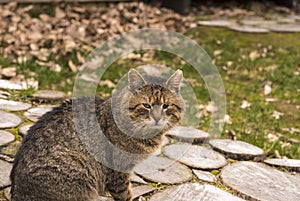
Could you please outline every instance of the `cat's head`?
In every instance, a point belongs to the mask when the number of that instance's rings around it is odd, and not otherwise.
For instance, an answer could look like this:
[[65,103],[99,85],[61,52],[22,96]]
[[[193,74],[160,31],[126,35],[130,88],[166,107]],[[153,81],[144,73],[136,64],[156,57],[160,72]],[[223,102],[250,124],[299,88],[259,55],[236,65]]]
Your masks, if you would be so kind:
[[184,107],[183,101],[181,96],[179,93],[180,88],[180,84],[183,78],[182,70],[178,70],[172,75],[167,79],[160,79],[156,77],[147,76],[143,76],[133,69],[131,69],[128,74],[128,88],[132,94],[129,101],[129,114],[131,121],[136,129],[147,134],[147,132],[152,133],[163,133],[175,126],[179,124],[182,118]]

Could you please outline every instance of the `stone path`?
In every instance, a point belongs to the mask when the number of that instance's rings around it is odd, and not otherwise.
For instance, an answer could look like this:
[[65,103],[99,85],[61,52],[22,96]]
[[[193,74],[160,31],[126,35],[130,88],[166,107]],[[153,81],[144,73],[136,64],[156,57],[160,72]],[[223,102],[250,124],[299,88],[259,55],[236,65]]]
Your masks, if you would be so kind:
[[[209,140],[209,133],[192,128],[178,127],[167,133],[162,150],[157,152],[152,156],[136,167],[132,176],[132,188],[134,200],[169,201],[174,201],[223,200],[237,201],[244,200],[261,200],[265,201],[274,200],[286,200],[287,196],[291,200],[297,200],[300,196],[300,160],[290,159],[268,159],[264,160],[265,154],[262,149],[242,141],[236,141],[224,139],[215,139]],[[9,96],[0,100],[0,201],[8,200],[10,183],[9,176],[12,166],[13,158],[20,144],[21,137],[27,135],[29,129],[39,117],[49,111],[55,106],[51,101],[61,100],[65,95],[59,92],[49,92],[48,96],[46,91],[39,91],[33,98],[33,100],[40,100],[40,102],[48,102],[48,105],[33,106],[32,104],[13,101],[8,100]],[[99,198],[99,200],[104,200],[104,198]]]
[[235,31],[249,33],[258,33],[279,32],[300,32],[300,15],[291,14],[284,17],[280,15],[273,15],[261,17],[255,16],[243,16],[236,19],[226,19],[226,18],[203,20],[198,21],[198,25],[202,26],[225,27]]

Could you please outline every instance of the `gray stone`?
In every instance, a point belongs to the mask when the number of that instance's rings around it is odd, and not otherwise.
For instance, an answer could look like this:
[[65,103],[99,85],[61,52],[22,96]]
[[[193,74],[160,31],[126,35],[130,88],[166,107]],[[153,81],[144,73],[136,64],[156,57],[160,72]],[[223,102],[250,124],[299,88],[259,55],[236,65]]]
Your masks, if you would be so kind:
[[28,131],[33,124],[29,124],[19,127],[18,131],[20,135],[25,136],[28,134]]
[[14,141],[15,140],[15,136],[12,134],[6,131],[2,130],[0,130],[0,146],[2,146]]
[[175,127],[175,128],[167,132],[167,135],[180,141],[192,143],[200,143],[205,141],[209,139],[209,134],[206,132],[196,129],[188,127],[184,127],[178,126],[180,127]]
[[276,24],[276,21],[266,20],[258,20],[244,19],[246,20],[241,20],[240,23],[245,26],[255,26],[253,27],[257,26],[256,27],[268,28],[272,25]]
[[26,117],[30,120],[34,122],[35,122],[42,116],[46,113],[52,110],[55,106],[51,105],[41,105],[35,108],[32,108],[25,112],[24,115]]
[[66,98],[66,94],[64,92],[49,90],[40,90],[36,91],[33,95],[33,97],[39,99],[52,101],[65,99]]
[[233,26],[237,24],[233,21],[227,20],[211,20],[209,21],[198,21],[197,23],[198,25],[207,26],[222,27],[224,27]]
[[226,156],[233,159],[238,160],[243,160],[262,159],[264,155],[264,151],[260,148],[245,142],[227,139],[215,139],[209,141],[210,145],[217,151],[222,153]]
[[25,110],[29,109],[32,105],[28,103],[19,102],[15,101],[7,100],[0,99],[0,109],[4,110],[17,111]]
[[205,169],[217,169],[222,167],[226,165],[227,163],[226,159],[220,154],[216,152],[209,148],[202,146],[186,144],[173,144],[166,146],[163,150],[163,154],[167,155],[166,156],[185,164],[189,166],[194,168]]
[[292,171],[300,172],[300,160],[294,159],[268,159],[264,161],[266,163],[273,166],[282,167],[286,168]]
[[262,28],[250,26],[236,25],[232,26],[229,26],[228,28],[235,31],[249,33],[268,33],[269,31],[270,30],[266,28]]
[[202,181],[214,183],[216,182],[216,178],[215,175],[214,175],[209,172],[204,171],[200,170],[192,169],[194,170],[192,170],[195,175],[196,175],[198,179]]
[[0,189],[8,186],[12,183],[11,182],[9,178],[10,173],[12,168],[12,164],[2,160],[0,160]]
[[4,89],[17,90],[23,90],[33,87],[35,89],[39,88],[38,87],[38,82],[33,80],[21,81],[16,81],[4,80],[0,80],[0,88]]
[[8,113],[0,110],[0,128],[11,128],[16,127],[22,123],[23,121],[20,117],[14,114]]
[[192,174],[190,169],[183,165],[170,159],[161,157],[151,156],[146,160],[136,166],[134,170],[135,173],[150,181],[168,184],[173,184],[186,182],[191,180],[192,178]]
[[130,179],[131,181],[136,183],[147,184],[147,182],[145,182],[142,178],[137,175],[133,173],[132,172]]
[[157,189],[149,185],[140,185],[142,186],[137,186],[132,188],[132,198],[134,199],[138,198],[143,195],[145,195],[154,191],[155,190]]
[[160,192],[153,195],[150,199],[150,201],[198,201],[202,200],[219,201],[219,200],[226,201],[242,201],[244,200],[240,198],[233,195],[214,186],[206,184],[204,185],[197,183],[185,183],[187,184],[183,184],[176,186],[168,187],[168,188]]
[[237,191],[243,194],[252,199],[264,201],[280,201],[288,199],[289,200],[299,200],[300,194],[300,177],[295,175],[280,171],[274,168],[272,168],[262,163],[244,161],[231,164],[223,168],[221,172],[221,178],[224,184]]
[[300,32],[300,25],[298,24],[299,25],[295,24],[276,24],[278,25],[274,25],[270,27],[271,30],[277,32]]

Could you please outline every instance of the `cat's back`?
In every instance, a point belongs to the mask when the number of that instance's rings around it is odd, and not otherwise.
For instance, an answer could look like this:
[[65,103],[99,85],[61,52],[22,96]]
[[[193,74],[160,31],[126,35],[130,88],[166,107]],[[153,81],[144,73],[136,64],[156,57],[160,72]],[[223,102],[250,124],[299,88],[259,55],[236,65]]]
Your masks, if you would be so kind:
[[[103,100],[98,99],[80,98],[82,99],[64,101],[60,106],[56,107],[51,111],[42,116],[30,129],[27,136],[25,137],[19,150],[16,156],[11,176],[12,184],[13,187],[12,192],[22,192],[22,195],[34,195],[41,194],[40,200],[43,200],[43,197],[49,199],[54,195],[58,195],[65,199],[66,193],[71,193],[66,189],[74,189],[74,194],[83,189],[76,189],[76,182],[79,187],[82,182],[91,184],[90,189],[95,188],[104,188],[100,186],[102,182],[97,181],[95,178],[100,178],[101,168],[94,158],[90,156],[83,146],[77,133],[74,123],[74,116],[73,105],[75,100],[78,111],[83,110],[87,117],[90,109],[92,113],[93,111],[90,107],[103,104]],[[42,188],[48,188],[47,195],[42,195]],[[70,188],[71,183],[74,188]]]

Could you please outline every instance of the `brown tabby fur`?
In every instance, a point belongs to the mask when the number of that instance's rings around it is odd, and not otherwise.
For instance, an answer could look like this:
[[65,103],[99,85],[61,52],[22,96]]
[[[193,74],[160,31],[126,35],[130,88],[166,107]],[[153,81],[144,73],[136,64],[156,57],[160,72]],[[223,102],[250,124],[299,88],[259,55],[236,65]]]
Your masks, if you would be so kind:
[[[183,103],[178,92],[182,75],[182,71],[176,71],[165,83],[160,79],[147,76],[142,76],[134,70],[130,70],[128,76],[129,85],[116,98],[120,121],[124,126],[133,125],[130,130],[134,133],[127,134],[121,131],[115,122],[112,110],[112,98],[105,101],[95,98],[80,98],[64,102],[52,111],[47,113],[31,128],[16,156],[11,176],[12,183],[11,196],[12,201],[90,201],[101,200],[100,196],[104,195],[107,189],[115,200],[124,201],[132,200],[129,177],[129,171],[143,158],[128,158],[105,147],[101,150],[107,150],[100,156],[108,160],[112,167],[121,167],[127,171],[122,172],[106,166],[97,161],[87,149],[79,137],[73,120],[74,114],[89,121],[89,125],[79,125],[80,128],[89,130],[88,132],[99,132],[93,129],[98,122],[104,134],[114,146],[129,153],[142,154],[150,154],[160,147],[162,137],[164,132],[175,126],[180,122],[183,109]],[[78,111],[73,111],[71,106],[75,103],[80,106]],[[96,119],[91,118],[93,112],[96,112]],[[156,80],[153,85],[150,80]],[[130,117],[126,117],[126,110]],[[130,99],[124,101],[126,97]]]

